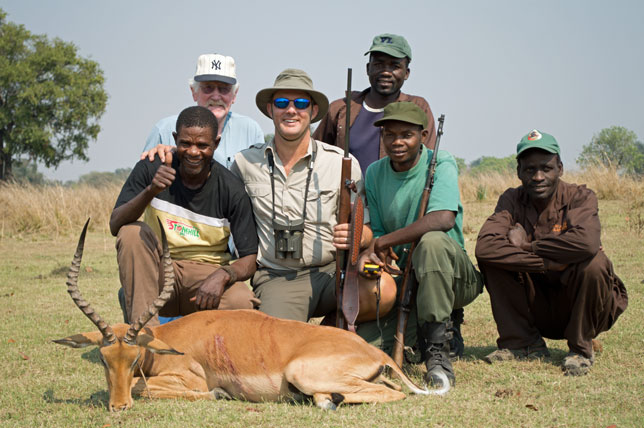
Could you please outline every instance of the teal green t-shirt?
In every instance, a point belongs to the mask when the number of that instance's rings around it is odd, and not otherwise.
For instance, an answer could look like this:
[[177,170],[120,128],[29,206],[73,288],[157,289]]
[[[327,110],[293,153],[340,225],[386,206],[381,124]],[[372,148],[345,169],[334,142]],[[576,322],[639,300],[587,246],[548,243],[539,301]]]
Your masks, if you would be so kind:
[[[428,168],[433,152],[423,146],[420,159],[416,165],[408,171],[402,172],[393,171],[389,158],[385,157],[370,165],[367,170],[365,184],[372,229],[375,238],[405,227],[416,221],[421,198],[426,181]],[[462,231],[463,211],[458,184],[458,167],[452,155],[445,151],[439,149],[434,179],[434,185],[430,195],[429,203],[426,212],[445,210],[456,212],[455,226],[446,233],[464,249],[464,239]],[[394,247],[395,253],[399,256],[398,265],[404,266],[406,255],[403,248],[409,248],[411,243]]]

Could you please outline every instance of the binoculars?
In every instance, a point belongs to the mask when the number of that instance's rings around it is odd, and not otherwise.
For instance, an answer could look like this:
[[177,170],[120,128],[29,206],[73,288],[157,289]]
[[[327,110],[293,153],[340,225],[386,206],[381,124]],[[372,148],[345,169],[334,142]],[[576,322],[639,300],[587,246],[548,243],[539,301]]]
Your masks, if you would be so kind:
[[275,239],[275,255],[277,259],[282,259],[289,258],[298,259],[302,258],[304,223],[303,219],[292,222],[288,221],[288,224],[283,223],[273,218],[272,223]]

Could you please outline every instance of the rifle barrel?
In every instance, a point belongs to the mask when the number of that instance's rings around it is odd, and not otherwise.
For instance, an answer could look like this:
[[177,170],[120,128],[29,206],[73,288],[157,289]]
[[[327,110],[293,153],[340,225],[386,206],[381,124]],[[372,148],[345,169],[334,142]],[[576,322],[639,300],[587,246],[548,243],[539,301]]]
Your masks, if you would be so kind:
[[347,74],[347,89],[345,93],[346,99],[346,117],[345,124],[344,147],[344,157],[347,158],[349,157],[349,143],[350,135],[349,137],[350,125],[350,114],[351,89],[352,73],[352,69],[348,67]]
[[[392,357],[396,363],[401,367],[403,362],[404,338],[409,314],[412,308],[412,302],[415,292],[415,282],[413,278],[413,269],[411,259],[417,243],[417,241],[411,244],[406,260],[401,287],[401,298],[398,311],[398,316],[394,342],[393,346]],[[441,136],[443,133],[443,124],[446,116],[442,114],[439,119],[439,126],[437,130],[437,137],[431,160],[428,166],[427,179],[421,197],[421,201],[417,215],[417,221],[424,216],[427,209],[434,181],[434,175],[437,161],[437,157]]]

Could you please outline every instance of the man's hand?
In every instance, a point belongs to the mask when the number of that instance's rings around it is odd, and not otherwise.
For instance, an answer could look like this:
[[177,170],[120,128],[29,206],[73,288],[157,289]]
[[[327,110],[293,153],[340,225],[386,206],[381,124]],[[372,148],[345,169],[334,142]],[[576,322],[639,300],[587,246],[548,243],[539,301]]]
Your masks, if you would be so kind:
[[167,164],[163,164],[159,167],[152,180],[152,182],[149,186],[151,192],[156,196],[171,185],[174,181],[176,176],[176,170],[170,166],[171,160],[170,156],[170,163]]
[[390,246],[385,248],[379,246],[379,239],[373,239],[365,251],[362,252],[358,260],[358,272],[368,278],[375,278],[379,276],[379,274],[364,274],[364,265],[367,263],[372,263],[378,265],[387,272],[391,274],[401,274],[402,272],[392,266],[392,260],[398,260],[398,257]]
[[189,300],[193,301],[199,310],[204,310],[217,309],[219,305],[221,297],[223,294],[224,290],[230,279],[229,273],[222,269],[218,269],[206,278],[194,297]]
[[[569,264],[562,264],[548,259],[546,263],[545,262],[546,270],[552,271],[561,272],[567,268]],[[545,258],[544,261],[546,260]]]
[[335,225],[333,229],[333,240],[332,242],[335,248],[339,250],[349,250],[350,246],[350,224],[346,223]]
[[528,240],[526,231],[521,224],[517,223],[514,227],[512,227],[508,233],[509,242],[513,245],[526,251],[532,251],[532,246]]
[[162,162],[171,166],[173,154],[176,148],[173,146],[171,146],[160,144],[155,147],[149,150],[142,153],[140,159],[143,160],[147,157],[150,162],[154,161],[155,155],[158,155]]

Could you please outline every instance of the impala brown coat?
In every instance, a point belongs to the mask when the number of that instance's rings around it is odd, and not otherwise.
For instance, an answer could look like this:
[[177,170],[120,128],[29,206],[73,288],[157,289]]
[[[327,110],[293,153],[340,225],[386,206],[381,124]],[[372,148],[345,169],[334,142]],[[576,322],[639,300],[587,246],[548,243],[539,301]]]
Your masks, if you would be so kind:
[[76,348],[98,345],[109,389],[109,410],[114,411],[129,409],[133,403],[131,393],[158,398],[214,399],[227,398],[255,401],[298,400],[310,396],[318,407],[334,410],[339,403],[381,402],[399,400],[406,396],[399,387],[381,374],[387,366],[415,394],[445,394],[450,387],[430,392],[415,385],[387,354],[367,343],[357,335],[340,329],[274,318],[253,310],[196,312],[170,323],[149,328],[142,327],[170,297],[174,280],[164,235],[163,240],[166,282],[162,294],[134,325],[118,324],[112,327],[106,324],[82,298],[76,285],[85,234],[84,228],[68,279],[68,291],[79,308],[92,320],[99,330],[74,335],[54,342]]

